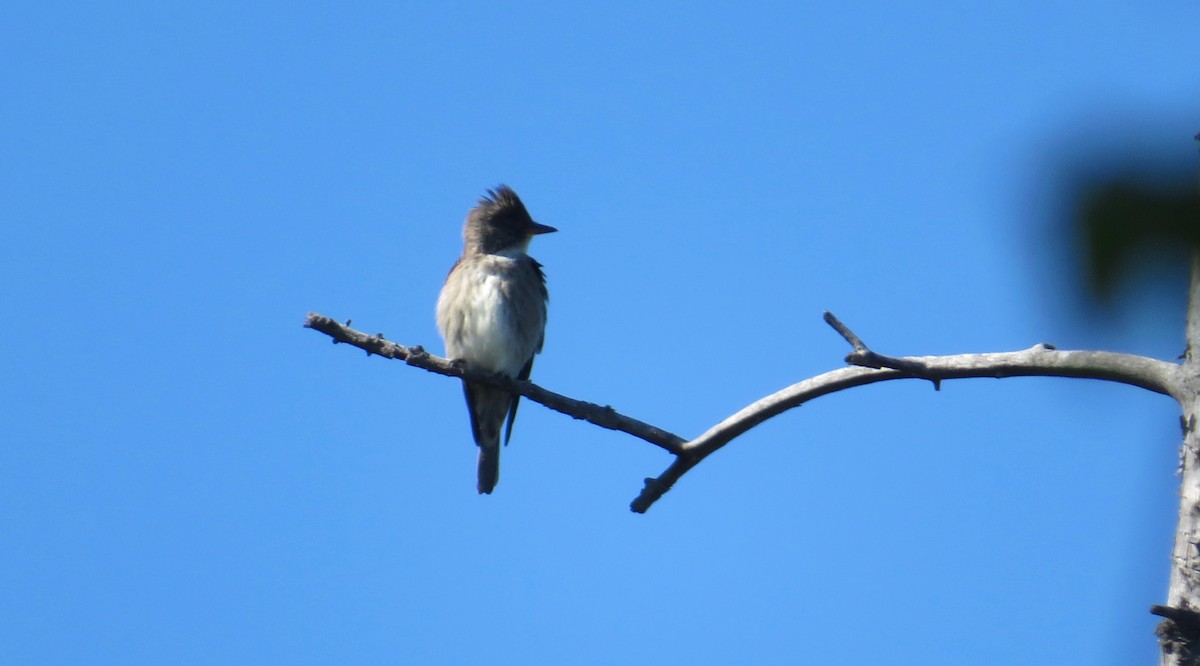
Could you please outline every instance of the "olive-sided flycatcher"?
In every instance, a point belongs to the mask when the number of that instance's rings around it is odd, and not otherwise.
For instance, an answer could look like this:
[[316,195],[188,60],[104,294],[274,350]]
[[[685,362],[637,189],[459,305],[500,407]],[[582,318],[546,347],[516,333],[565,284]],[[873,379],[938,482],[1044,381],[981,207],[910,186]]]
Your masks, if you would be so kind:
[[[533,236],[557,230],[534,221],[514,191],[502,184],[480,199],[477,206],[468,213],[463,231],[464,251],[452,268],[441,291],[436,308],[437,325],[444,340],[447,357],[475,369],[527,380],[530,375],[534,355],[542,351],[548,295],[540,263],[525,254]],[[506,419],[505,444],[509,439],[520,396],[487,386],[463,381],[474,441],[478,447],[478,493],[491,493],[498,480],[501,429]]]

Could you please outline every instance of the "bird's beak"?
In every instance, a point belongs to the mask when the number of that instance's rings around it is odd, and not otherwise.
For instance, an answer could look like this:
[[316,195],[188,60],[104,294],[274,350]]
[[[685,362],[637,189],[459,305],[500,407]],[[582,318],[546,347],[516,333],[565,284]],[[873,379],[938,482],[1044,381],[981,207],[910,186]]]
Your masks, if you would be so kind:
[[535,235],[556,232],[556,228],[551,226],[545,225],[535,222],[533,222],[531,228],[531,234]]

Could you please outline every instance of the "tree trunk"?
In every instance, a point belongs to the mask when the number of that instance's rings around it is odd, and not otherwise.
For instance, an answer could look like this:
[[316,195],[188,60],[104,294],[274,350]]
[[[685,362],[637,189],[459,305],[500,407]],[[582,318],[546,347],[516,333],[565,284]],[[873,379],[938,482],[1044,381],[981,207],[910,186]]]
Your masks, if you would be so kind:
[[1200,249],[1193,250],[1187,320],[1187,349],[1184,362],[1180,367],[1180,395],[1176,396],[1181,405],[1184,437],[1180,461],[1180,509],[1175,542],[1172,555],[1172,567],[1166,607],[1155,607],[1155,613],[1165,617],[1157,629],[1162,650],[1161,666],[1200,666],[1200,428],[1200,355]]

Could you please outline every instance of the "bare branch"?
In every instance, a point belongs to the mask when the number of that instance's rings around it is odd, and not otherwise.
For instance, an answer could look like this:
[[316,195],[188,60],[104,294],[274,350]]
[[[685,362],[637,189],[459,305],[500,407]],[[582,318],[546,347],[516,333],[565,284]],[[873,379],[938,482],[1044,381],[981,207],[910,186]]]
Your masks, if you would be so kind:
[[1051,376],[1099,379],[1129,384],[1156,392],[1171,395],[1174,388],[1177,365],[1149,358],[1118,353],[1083,351],[1058,351],[1042,345],[1016,352],[894,358],[875,354],[864,346],[864,350],[885,363],[884,367],[854,367],[838,369],[807,379],[759,400],[727,418],[684,446],[684,452],[659,478],[648,483],[631,507],[635,512],[644,512],[667,491],[682,474],[731,441],[764,421],[821,396],[864,385],[897,379],[920,378],[939,382],[945,379],[1030,376]]
[[505,389],[559,412],[604,428],[624,432],[644,440],[674,454],[680,453],[685,440],[677,435],[616,412],[612,407],[576,400],[544,389],[530,382],[515,380],[502,375],[473,371],[444,358],[429,354],[420,347],[409,347],[385,340],[382,336],[366,334],[343,325],[332,319],[315,313],[309,313],[303,326],[329,335],[336,342],[349,344],[385,358],[402,360],[409,364],[434,373],[456,377]]
[[824,321],[836,330],[854,349],[857,353],[869,350],[863,341],[831,312],[825,311],[823,314]]
[[869,368],[890,368],[907,372],[913,376],[928,379],[934,382],[935,388],[940,389],[940,380],[925,375],[923,366],[905,359],[880,355],[873,351],[854,333],[831,312],[825,311],[824,316],[825,321],[853,346],[854,351],[845,358],[846,362],[851,364]]
[[[847,363],[865,368],[898,370],[909,376],[933,380],[971,377],[1048,376],[1091,378],[1130,384],[1156,392],[1171,395],[1178,382],[1176,372],[1180,366],[1146,357],[1109,352],[1081,351],[1058,351],[1053,345],[1042,343],[1022,352],[964,354],[952,356],[912,357],[891,357],[874,352],[855,334],[831,313],[825,312],[825,320],[855,348],[846,358]],[[979,375],[979,371],[997,373]]]
[[440,374],[468,379],[510,390],[560,412],[604,427],[634,435],[674,454],[676,458],[659,477],[646,479],[644,488],[631,505],[632,511],[643,513],[664,495],[683,475],[714,452],[762,422],[820,396],[868,384],[898,379],[922,378],[937,383],[947,379],[982,377],[1050,376],[1098,379],[1123,383],[1179,398],[1182,390],[1178,365],[1150,358],[1126,354],[1092,351],[1060,351],[1042,343],[1024,351],[913,357],[891,357],[875,353],[832,314],[826,313],[826,320],[855,348],[846,360],[857,365],[811,377],[761,399],[730,416],[691,441],[597,405],[568,398],[526,382],[512,380],[502,376],[472,372],[417,347],[409,348],[350,329],[326,317],[310,313],[304,326],[323,332],[339,341]]

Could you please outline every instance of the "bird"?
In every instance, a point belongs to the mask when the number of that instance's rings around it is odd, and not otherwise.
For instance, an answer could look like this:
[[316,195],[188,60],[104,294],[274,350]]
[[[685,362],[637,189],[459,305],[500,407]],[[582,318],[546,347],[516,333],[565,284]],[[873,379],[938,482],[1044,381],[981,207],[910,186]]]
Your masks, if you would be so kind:
[[[448,359],[473,370],[490,372],[522,380],[530,378],[534,356],[542,351],[547,314],[548,294],[542,265],[526,253],[534,236],[558,231],[553,227],[535,222],[513,189],[503,184],[486,191],[467,215],[463,229],[463,251],[449,273],[437,300],[436,319]],[[463,388],[470,418],[471,433],[478,448],[477,492],[490,495],[498,482],[501,430],[504,426],[505,446],[510,438],[520,396],[500,389],[463,380]]]

